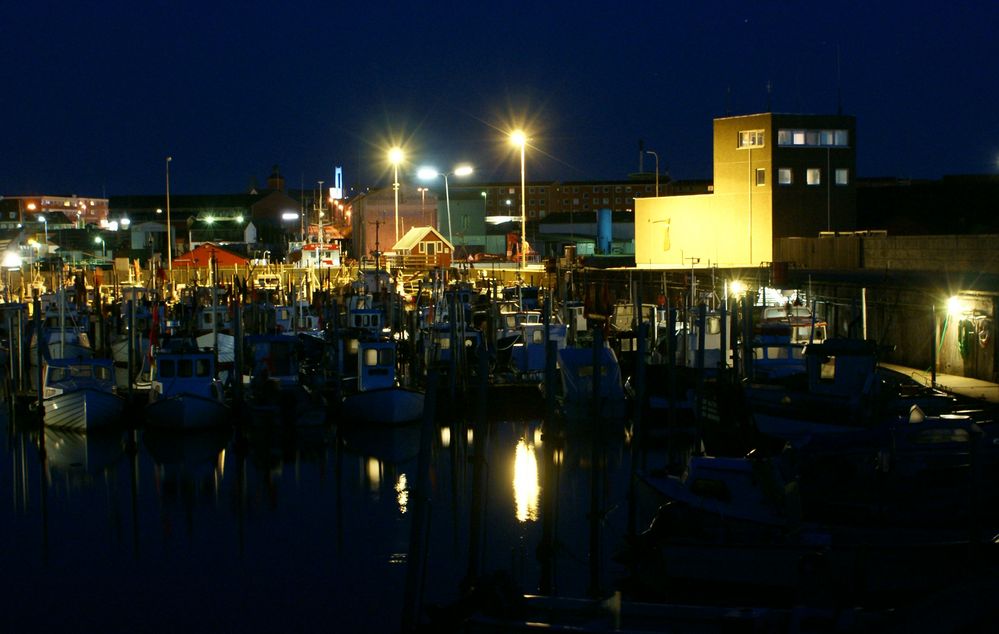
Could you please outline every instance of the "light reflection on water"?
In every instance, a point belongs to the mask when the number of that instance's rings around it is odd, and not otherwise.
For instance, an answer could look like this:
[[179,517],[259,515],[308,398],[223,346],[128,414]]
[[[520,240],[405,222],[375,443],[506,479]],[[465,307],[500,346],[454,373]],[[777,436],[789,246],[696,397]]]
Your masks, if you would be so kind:
[[515,450],[513,488],[515,500],[516,518],[520,523],[537,521],[540,496],[540,485],[537,458],[534,445],[528,445],[524,438],[520,438]]
[[[542,446],[539,421],[492,421],[475,435],[461,423],[434,428],[426,502],[417,476],[420,426],[378,429],[321,428],[293,429],[264,425],[203,435],[157,434],[144,430],[85,436],[44,435],[45,456],[39,451],[40,431],[35,423],[7,426],[0,420],[5,440],[0,447],[0,472],[13,475],[10,485],[0,490],[0,556],[7,578],[32,587],[51,587],[51,593],[32,593],[18,618],[25,624],[37,614],[47,615],[30,627],[41,630],[80,616],[105,625],[110,616],[93,594],[100,588],[117,588],[115,622],[101,631],[148,631],[151,619],[163,624],[152,629],[229,631],[238,628],[310,631],[334,622],[338,631],[399,631],[412,524],[420,503],[430,504],[425,600],[439,603],[455,600],[468,569],[474,452],[479,446],[486,452],[479,573],[510,569],[525,592],[536,591],[542,502],[541,466],[554,450],[546,437]],[[590,474],[578,454],[590,455],[588,446],[557,449],[568,454],[556,488],[573,495],[559,505],[559,545],[573,559],[555,570],[563,592],[581,594],[579,562],[585,562],[586,531],[582,528]],[[75,579],[93,591],[70,593]],[[64,591],[55,609],[45,597]]]

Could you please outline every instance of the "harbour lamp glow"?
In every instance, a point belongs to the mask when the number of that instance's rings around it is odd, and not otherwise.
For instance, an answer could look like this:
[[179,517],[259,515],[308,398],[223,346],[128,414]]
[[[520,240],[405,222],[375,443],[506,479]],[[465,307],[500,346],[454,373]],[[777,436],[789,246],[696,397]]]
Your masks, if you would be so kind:
[[105,243],[104,239],[101,237],[95,237],[94,239],[94,243],[97,244],[101,244],[102,250],[102,257],[106,257]]
[[13,269],[19,269],[22,265],[22,259],[20,255],[11,251],[7,251],[4,255],[2,263],[2,268]]
[[399,188],[398,169],[399,165],[404,159],[404,152],[400,147],[396,146],[391,148],[388,154],[388,160],[393,166],[394,211],[395,219],[395,242],[397,243],[399,239]]
[[521,268],[526,268],[526,204],[525,153],[527,138],[525,133],[521,130],[516,130],[511,133],[510,138],[512,143],[520,148],[521,170]]
[[120,225],[122,229],[127,229],[130,225],[130,219],[126,216],[124,216],[120,221]]
[[[300,216],[296,213],[292,212],[283,212],[281,218],[285,221],[296,220]],[[239,217],[239,221],[242,222],[242,217]]]
[[963,301],[957,296],[951,296],[947,301],[946,305],[947,307],[947,314],[950,316],[959,316],[966,312],[966,307]]
[[209,216],[205,218],[205,223],[208,224],[213,224],[215,219],[214,218],[213,216]]
[[730,283],[731,294],[735,296],[741,296],[746,290],[746,286],[741,280],[735,280]]

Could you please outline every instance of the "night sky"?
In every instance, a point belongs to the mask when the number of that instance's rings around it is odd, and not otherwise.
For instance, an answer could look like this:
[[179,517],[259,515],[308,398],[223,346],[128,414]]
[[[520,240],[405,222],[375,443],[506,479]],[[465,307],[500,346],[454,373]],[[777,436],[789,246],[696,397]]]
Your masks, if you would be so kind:
[[[165,156],[171,155],[172,193],[224,193],[245,191],[253,178],[262,186],[273,164],[279,164],[291,188],[332,180],[333,165],[342,165],[348,187],[387,184],[386,148],[397,140],[409,150],[404,176],[423,163],[445,168],[463,160],[476,165],[476,180],[519,179],[519,164],[505,136],[518,123],[528,128],[527,179],[620,179],[639,169],[639,142],[659,154],[662,169],[676,178],[710,178],[712,117],[765,111],[819,113],[843,112],[857,116],[858,175],[923,178],[999,172],[999,46],[995,34],[999,7],[996,3],[808,2],[347,3],[327,2],[49,2],[8,2],[0,15],[0,131],[0,195],[40,193],[114,196],[163,192]],[[646,155],[644,168],[651,172],[654,159]]]

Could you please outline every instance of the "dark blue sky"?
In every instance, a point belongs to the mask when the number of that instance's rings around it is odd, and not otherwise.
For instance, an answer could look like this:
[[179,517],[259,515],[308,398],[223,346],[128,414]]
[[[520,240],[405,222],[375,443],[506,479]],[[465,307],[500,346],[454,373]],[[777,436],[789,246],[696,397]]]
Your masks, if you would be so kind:
[[768,100],[775,112],[835,113],[841,86],[843,112],[857,116],[858,176],[922,177],[999,171],[999,52],[995,37],[999,5],[987,1],[956,5],[890,2],[574,2],[411,3],[263,2],[34,2],[8,3],[0,16],[0,194],[75,193],[82,195],[158,193],[164,189],[164,158],[172,154],[171,189],[177,193],[242,192],[255,177],[262,185],[272,165],[279,164],[291,187],[332,179],[332,166],[342,164],[348,184],[374,185],[388,180],[384,152],[392,139],[404,141],[412,164],[472,162],[481,180],[517,179],[519,168],[504,133],[520,121],[531,130],[527,177],[565,180],[622,178],[637,170],[640,138],[676,179],[711,177],[711,121],[716,116],[766,111]]

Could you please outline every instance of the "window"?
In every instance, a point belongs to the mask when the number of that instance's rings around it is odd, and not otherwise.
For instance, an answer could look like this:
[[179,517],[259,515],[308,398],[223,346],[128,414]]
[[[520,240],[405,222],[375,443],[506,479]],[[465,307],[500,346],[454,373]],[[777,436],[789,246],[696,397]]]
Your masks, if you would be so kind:
[[791,168],[778,168],[778,184],[783,185],[789,185],[793,183],[792,171]]
[[848,131],[828,129],[820,130],[808,130],[782,129],[777,132],[779,146],[810,146],[833,147],[848,147]]
[[806,172],[806,181],[807,185],[813,186],[821,184],[821,170],[818,168],[808,168]]
[[801,130],[795,130],[792,134],[792,145],[805,145],[805,131]]
[[755,182],[757,186],[764,186],[766,183],[766,179],[765,168],[757,168],[755,174]]
[[837,146],[848,146],[849,143],[848,138],[848,130],[836,130],[834,136],[834,144]]
[[835,171],[835,184],[841,186],[848,185],[849,179],[848,168],[837,168]]
[[750,130],[748,131],[739,131],[737,148],[741,148],[764,147],[764,130]]

